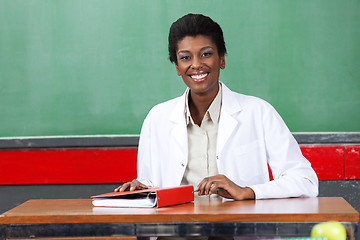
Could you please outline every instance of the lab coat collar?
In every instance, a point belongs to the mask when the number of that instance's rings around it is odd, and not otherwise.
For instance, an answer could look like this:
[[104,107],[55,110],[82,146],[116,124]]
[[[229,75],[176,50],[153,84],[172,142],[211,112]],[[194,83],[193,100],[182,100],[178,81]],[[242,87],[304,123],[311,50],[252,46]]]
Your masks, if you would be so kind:
[[[222,104],[220,116],[224,114],[231,115],[241,111],[242,109],[241,105],[237,100],[234,95],[235,93],[230,90],[224,83],[220,82],[222,86]],[[179,100],[170,115],[169,120],[175,123],[186,123],[185,112],[186,114],[186,99],[187,93],[190,89],[188,87],[182,96],[178,98]]]
[[[217,151],[217,156],[221,155],[222,150],[238,123],[238,121],[232,116],[241,111],[242,109],[241,105],[238,101],[235,96],[236,93],[232,92],[225,84],[221,82],[222,86],[222,105],[220,115],[219,126],[218,130]],[[174,123],[174,127],[171,131],[173,136],[176,140],[183,151],[187,153],[187,141],[186,118],[186,113],[185,115],[186,108],[185,104],[188,88],[183,95],[179,97],[176,105],[172,112],[170,114],[169,120]]]

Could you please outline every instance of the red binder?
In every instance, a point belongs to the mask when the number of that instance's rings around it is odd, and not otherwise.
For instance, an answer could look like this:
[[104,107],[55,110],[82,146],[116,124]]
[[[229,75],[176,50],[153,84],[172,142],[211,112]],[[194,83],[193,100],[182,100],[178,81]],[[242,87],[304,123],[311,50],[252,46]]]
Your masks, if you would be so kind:
[[[156,187],[147,189],[131,191],[119,192],[113,192],[94,196],[90,197],[93,198],[93,206],[110,207],[162,207],[179,204],[190,202],[194,200],[194,189],[192,185],[186,185],[182,186],[167,188],[156,188]],[[148,200],[152,201],[149,206],[147,203]],[[142,205],[142,201],[146,201],[146,205]]]

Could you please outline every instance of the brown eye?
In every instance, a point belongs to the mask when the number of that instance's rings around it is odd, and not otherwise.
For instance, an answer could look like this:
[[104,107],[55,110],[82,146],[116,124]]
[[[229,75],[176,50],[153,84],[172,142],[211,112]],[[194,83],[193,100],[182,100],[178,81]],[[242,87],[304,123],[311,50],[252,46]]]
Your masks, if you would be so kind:
[[179,56],[179,59],[182,61],[189,60],[190,58],[190,56],[186,55],[182,55],[184,56]]
[[209,51],[210,52],[205,52],[202,54],[204,57],[211,56],[213,53]]

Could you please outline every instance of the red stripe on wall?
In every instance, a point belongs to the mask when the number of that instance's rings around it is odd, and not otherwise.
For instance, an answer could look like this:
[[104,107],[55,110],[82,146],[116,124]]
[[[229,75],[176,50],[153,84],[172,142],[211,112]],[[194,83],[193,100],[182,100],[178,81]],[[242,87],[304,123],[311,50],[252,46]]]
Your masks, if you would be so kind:
[[[136,177],[136,164],[137,148],[121,149],[108,149],[100,148],[98,149],[62,149],[40,150],[8,150],[0,151],[0,185],[42,184],[74,184],[97,183],[120,183],[130,181]],[[339,145],[302,145],[301,149],[304,155],[311,163],[320,180],[337,180],[360,179],[360,145],[347,146]]]
[[136,178],[136,163],[137,149],[65,149],[63,150],[38,150],[16,151],[0,151],[0,167],[1,171],[0,178],[0,184],[4,185],[27,184],[72,184],[95,183],[119,183],[128,181]]
[[345,165],[345,179],[349,180],[352,179],[360,179],[360,145],[356,145],[354,146],[346,146],[344,147]]
[[344,147],[337,145],[302,145],[301,148],[303,154],[311,163],[313,168],[317,174],[319,180],[340,180],[344,179]]

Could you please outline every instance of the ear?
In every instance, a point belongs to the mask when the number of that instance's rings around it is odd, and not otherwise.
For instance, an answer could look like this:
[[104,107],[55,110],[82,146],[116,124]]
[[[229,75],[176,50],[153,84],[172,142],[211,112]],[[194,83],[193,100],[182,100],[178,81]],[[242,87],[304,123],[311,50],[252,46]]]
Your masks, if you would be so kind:
[[179,69],[178,64],[175,63],[175,66],[177,73],[178,76],[181,76],[181,73]]
[[221,69],[225,69],[225,55],[223,54],[220,58],[220,67]]

